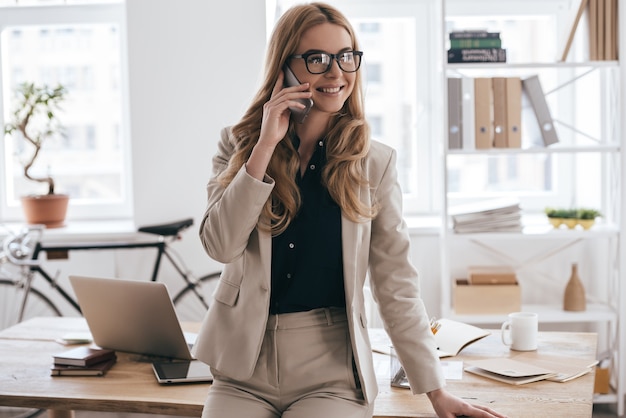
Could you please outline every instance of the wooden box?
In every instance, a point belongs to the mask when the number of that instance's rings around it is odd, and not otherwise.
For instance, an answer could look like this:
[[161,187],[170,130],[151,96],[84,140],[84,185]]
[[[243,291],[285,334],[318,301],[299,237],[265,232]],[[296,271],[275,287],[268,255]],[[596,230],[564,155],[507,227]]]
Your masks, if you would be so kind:
[[521,310],[521,292],[518,284],[470,284],[466,279],[461,279],[456,281],[454,288],[454,308],[456,314],[506,314]]
[[517,284],[516,274],[513,268],[506,266],[468,266],[468,280],[472,285],[479,284],[489,284],[493,285],[510,284]]
[[606,394],[610,393],[610,373],[608,367],[602,367],[598,366],[596,369],[595,379],[594,386],[594,393],[601,394]]

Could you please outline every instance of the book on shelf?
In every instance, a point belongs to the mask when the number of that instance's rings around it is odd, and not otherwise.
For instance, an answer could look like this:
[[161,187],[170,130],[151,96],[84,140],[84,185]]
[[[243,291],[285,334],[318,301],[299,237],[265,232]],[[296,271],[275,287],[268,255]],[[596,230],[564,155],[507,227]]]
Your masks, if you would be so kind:
[[500,39],[500,32],[490,32],[484,29],[476,29],[472,30],[454,30],[449,33],[449,40],[460,39]]
[[519,209],[512,209],[510,210],[501,210],[492,212],[485,214],[481,213],[475,214],[453,215],[453,219],[455,227],[482,226],[499,226],[518,223],[521,219],[521,214]]
[[85,346],[80,346],[55,355],[53,356],[54,364],[57,365],[80,366],[82,367],[91,366],[98,363],[115,358],[116,354],[114,350]]
[[597,9],[597,5],[599,0],[589,0],[589,15],[588,19],[589,31],[589,60],[599,60],[598,51],[598,35],[599,31],[598,28]]
[[472,38],[450,39],[450,49],[479,48],[502,48],[502,42],[500,38]]
[[458,149],[462,148],[462,82],[462,78],[449,77],[448,82],[448,149]]
[[488,149],[493,147],[493,96],[491,79],[486,77],[476,77],[474,81],[474,141],[476,149]]
[[528,100],[535,116],[542,141],[544,146],[548,146],[559,142],[558,137],[546,98],[538,76],[532,75],[522,80],[522,86],[524,95]]
[[462,94],[461,117],[461,126],[462,130],[461,134],[462,140],[462,148],[465,150],[475,150],[475,117],[474,94],[474,82],[473,78],[465,77],[462,80]]
[[501,222],[494,222],[489,224],[485,224],[457,225],[453,227],[455,233],[461,234],[482,233],[516,232],[520,232],[524,229],[519,221],[509,221],[505,222],[503,221]]
[[450,215],[452,219],[454,232],[461,233],[500,232],[518,232],[522,230],[521,209],[518,199],[513,199],[503,198],[501,199],[493,199],[462,205],[455,206],[450,208]]
[[503,77],[491,77],[492,84],[493,104],[493,147],[498,148],[507,148],[507,125],[506,90],[506,79]]
[[468,150],[498,148],[521,148],[522,136],[522,85],[520,77],[481,77],[477,78],[465,77],[449,77],[447,81],[448,85],[448,149],[459,149]]
[[112,358],[87,366],[78,366],[54,364],[51,368],[51,376],[102,376],[116,363],[117,357]]
[[605,59],[605,36],[604,31],[605,23],[604,19],[605,17],[605,0],[595,0],[596,8],[596,18],[597,22],[596,24],[597,36],[596,38],[597,60],[601,60]]
[[506,110],[506,146],[509,148],[521,148],[522,138],[522,85],[520,77],[506,77],[505,80],[506,88],[505,86],[506,98],[505,102]]
[[450,209],[450,215],[459,220],[472,220],[482,218],[486,216],[495,215],[503,213],[507,213],[520,210],[520,203],[518,198],[512,198],[504,197],[502,198],[497,198],[484,200],[453,206]]
[[580,3],[575,15],[572,20],[568,34],[566,38],[565,43],[564,49],[561,57],[561,61],[566,61],[568,55],[575,35],[576,30],[583,14],[586,8],[587,8],[588,0],[580,0]]
[[583,15],[587,15],[587,30],[585,34],[588,38],[589,52],[589,59],[593,61],[596,60],[618,60],[618,43],[617,39],[618,27],[618,4],[617,0],[579,0],[578,7],[572,10],[573,12],[570,25],[568,25],[568,32],[565,38],[563,50],[560,60],[566,61],[577,30]]
[[476,63],[487,62],[502,63],[506,62],[506,49],[502,48],[451,48],[447,50],[448,63]]

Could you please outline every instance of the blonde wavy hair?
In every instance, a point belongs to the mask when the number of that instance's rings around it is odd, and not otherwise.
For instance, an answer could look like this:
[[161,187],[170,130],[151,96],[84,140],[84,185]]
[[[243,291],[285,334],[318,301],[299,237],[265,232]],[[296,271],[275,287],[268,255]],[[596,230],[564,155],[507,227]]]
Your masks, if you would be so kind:
[[[346,29],[352,40],[352,49],[359,50],[358,44],[353,28],[345,17],[336,9],[324,3],[312,3],[292,7],[282,15],[275,27],[268,46],[263,83],[243,117],[232,129],[235,151],[226,170],[220,175],[219,180],[224,187],[228,186],[242,166],[248,159],[259,138],[264,105],[270,98],[279,74],[290,55],[295,53],[303,33],[314,26],[324,23],[336,24]],[[358,222],[373,218],[377,212],[374,204],[370,205],[359,201],[358,188],[367,184],[363,171],[363,164],[369,149],[369,127],[365,119],[361,75],[357,72],[353,91],[341,110],[331,117],[326,138],[326,152],[327,162],[322,173],[322,179],[331,196],[348,219]],[[299,190],[295,181],[297,171],[299,167],[299,156],[290,139],[296,134],[292,120],[286,136],[277,146],[267,169],[267,174],[275,180],[275,185],[262,213],[272,223],[266,227],[274,236],[282,233],[297,214],[301,201]]]

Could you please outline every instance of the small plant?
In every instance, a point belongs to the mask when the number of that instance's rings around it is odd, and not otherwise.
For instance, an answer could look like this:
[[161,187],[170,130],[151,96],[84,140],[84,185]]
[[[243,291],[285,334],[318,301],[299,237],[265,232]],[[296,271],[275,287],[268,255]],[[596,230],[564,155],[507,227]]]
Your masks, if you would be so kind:
[[576,218],[577,214],[577,209],[571,209],[557,208],[547,207],[544,211],[547,217],[552,218],[560,218],[567,219]]
[[602,216],[601,212],[595,209],[589,208],[582,208],[578,210],[578,219],[590,220],[594,220],[597,217]]
[[565,225],[571,229],[579,225],[584,229],[589,229],[594,224],[595,218],[602,215],[600,211],[590,208],[571,208],[567,209],[563,208],[546,207],[544,211],[550,222],[555,228],[559,228],[561,225]]
[[66,97],[67,91],[62,85],[52,88],[46,85],[38,86],[33,83],[21,83],[15,91],[16,99],[14,103],[15,109],[11,114],[12,118],[4,127],[5,135],[13,135],[16,131],[28,143],[34,148],[33,154],[23,165],[23,172],[25,177],[30,180],[48,184],[48,195],[54,194],[55,182],[51,176],[39,177],[33,176],[30,171],[38,157],[45,141],[50,138],[62,134],[62,127],[56,115],[59,105]]
[[577,219],[578,217],[578,210],[574,208],[569,208],[571,209],[566,209],[562,210],[561,217],[565,219]]

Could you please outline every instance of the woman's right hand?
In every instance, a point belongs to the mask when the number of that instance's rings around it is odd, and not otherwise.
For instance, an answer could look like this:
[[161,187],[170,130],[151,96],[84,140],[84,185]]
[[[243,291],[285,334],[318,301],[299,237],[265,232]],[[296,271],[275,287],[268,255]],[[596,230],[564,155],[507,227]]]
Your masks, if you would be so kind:
[[290,111],[289,106],[305,107],[295,99],[311,97],[311,92],[307,91],[309,84],[305,83],[298,86],[283,88],[284,73],[281,72],[274,87],[270,100],[264,104],[261,128],[259,139],[252,152],[246,164],[246,171],[253,177],[262,181],[276,146],[284,137],[289,126]]
[[291,112],[288,107],[298,107],[304,109],[304,105],[295,99],[307,98],[311,98],[311,92],[307,91],[309,84],[305,83],[292,87],[283,87],[284,79],[284,73],[281,71],[273,89],[270,100],[263,105],[263,115],[260,135],[258,143],[263,146],[274,148],[286,134],[289,124],[289,120]]

